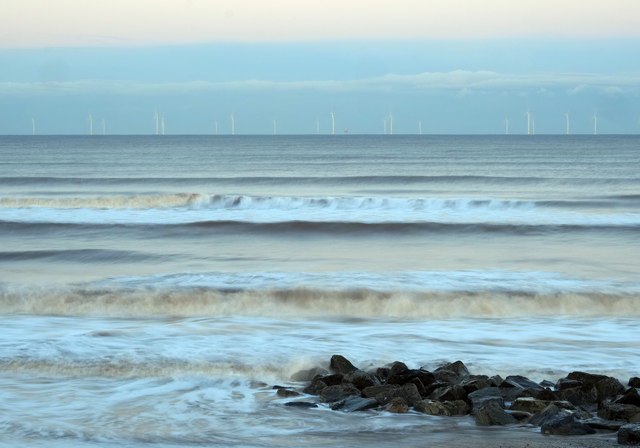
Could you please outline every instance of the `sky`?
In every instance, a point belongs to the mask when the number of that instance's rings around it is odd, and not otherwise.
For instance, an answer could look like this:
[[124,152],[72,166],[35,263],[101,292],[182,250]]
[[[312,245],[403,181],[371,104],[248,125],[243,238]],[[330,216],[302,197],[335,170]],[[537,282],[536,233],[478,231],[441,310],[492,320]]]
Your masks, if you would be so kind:
[[593,133],[595,116],[599,133],[640,133],[640,0],[395,0],[391,2],[349,0],[0,0],[0,134],[53,134],[87,134],[91,120],[95,134],[155,134],[156,114],[164,120],[166,134],[230,134],[233,114],[236,134],[300,134],[331,133],[331,112],[336,121],[336,133],[381,134],[389,131],[392,115],[394,133],[491,134],[509,133],[528,133],[527,111],[537,134],[561,134],[567,131],[567,115],[570,133]]

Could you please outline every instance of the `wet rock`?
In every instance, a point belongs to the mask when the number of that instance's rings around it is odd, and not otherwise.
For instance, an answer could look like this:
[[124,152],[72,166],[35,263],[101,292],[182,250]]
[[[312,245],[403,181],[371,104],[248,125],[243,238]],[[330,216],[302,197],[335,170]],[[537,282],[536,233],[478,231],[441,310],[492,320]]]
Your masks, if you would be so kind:
[[316,408],[318,407],[316,403],[303,401],[295,401],[291,402],[287,402],[283,405],[289,407],[304,408]]
[[329,386],[320,379],[317,379],[313,381],[313,382],[303,389],[303,393],[311,395],[319,395],[323,389]]
[[597,392],[596,397],[596,401],[600,403],[605,400],[616,396],[624,391],[624,387],[617,379],[603,375],[586,373],[587,372],[571,372],[567,377],[567,379],[581,382],[586,386],[594,386]]
[[454,401],[461,400],[465,401],[468,399],[468,395],[463,387],[458,385],[454,385],[452,386],[448,386],[434,390],[430,395],[429,398],[438,401]]
[[513,386],[514,387],[519,387],[523,389],[539,390],[543,390],[542,386],[526,377],[518,375],[510,375],[512,376],[507,376],[501,385],[501,387],[505,387],[505,383]]
[[357,370],[347,374],[343,378],[343,382],[347,382],[353,384],[357,388],[361,390],[367,387],[373,386],[378,384],[377,380],[374,376],[361,370]]
[[378,407],[379,403],[373,398],[366,398],[354,396],[350,396],[333,404],[331,407],[332,410],[340,410],[344,412],[354,412],[363,411],[371,409]]
[[292,390],[284,388],[279,388],[276,393],[278,397],[285,398],[295,397],[301,395],[299,392]]
[[618,421],[605,420],[595,417],[597,418],[591,418],[582,420],[582,422],[586,424],[592,428],[596,430],[617,431],[624,425],[628,422]]
[[323,402],[329,403],[338,401],[346,398],[351,395],[360,395],[360,391],[354,386],[350,384],[342,384],[340,385],[328,386],[323,389],[320,393],[320,397]]
[[486,403],[475,412],[475,416],[476,424],[484,426],[504,425],[515,424],[519,422],[516,419],[508,413],[494,401],[491,401]]
[[562,411],[558,406],[554,404],[550,404],[545,408],[541,411],[535,414],[529,419],[529,423],[535,426],[541,426],[545,423],[550,420]]
[[313,382],[317,379],[321,380],[323,382],[329,386],[337,385],[342,384],[344,376],[345,375],[339,374],[329,374],[331,375],[327,375],[319,377],[314,378]]
[[409,370],[406,364],[402,362],[398,361],[395,361],[389,366],[388,377],[391,377],[396,375],[400,375],[404,373]]
[[330,362],[330,370],[335,373],[339,373],[340,374],[345,375],[354,371],[358,369],[350,362],[350,361],[343,356],[339,355],[332,355]]
[[598,392],[595,386],[596,385],[584,384],[578,387],[568,388],[558,391],[557,395],[562,400],[568,401],[575,405],[588,405],[597,403],[598,396]]
[[468,414],[470,410],[469,405],[464,401],[460,400],[443,402],[426,399],[418,402],[413,406],[415,410],[429,415],[442,416],[459,416]]
[[394,413],[407,413],[409,409],[409,405],[405,399],[401,397],[394,397],[390,402],[386,404],[385,409],[386,411]]
[[324,376],[329,374],[328,370],[318,367],[313,368],[296,372],[291,376],[291,380],[296,382],[311,381],[317,376]]
[[377,385],[375,386],[371,386],[367,387],[362,390],[362,396],[366,398],[373,398],[380,394],[390,394],[401,386],[395,385]]
[[433,373],[436,379],[440,381],[446,382],[450,384],[455,384],[459,382],[470,375],[470,373],[467,368],[462,361],[457,361],[445,364],[437,368]]
[[481,408],[485,404],[489,402],[496,402],[502,409],[504,406],[504,400],[502,397],[501,390],[497,387],[490,387],[488,388],[484,388],[468,394],[468,400],[471,401],[472,407],[475,410]]
[[488,376],[484,375],[471,375],[460,382],[460,386],[463,387],[467,394],[482,389],[497,385]]
[[634,423],[632,424],[627,424],[621,427],[617,434],[617,438],[618,444],[625,445],[640,445],[640,424]]
[[550,418],[541,426],[541,433],[549,435],[563,435],[567,436],[572,435],[579,435],[594,434],[596,431],[592,428],[576,419],[575,415],[567,411],[562,411]]
[[628,422],[633,422],[640,421],[640,407],[635,406],[633,405],[610,402],[604,402],[599,407],[597,413],[598,416],[606,420],[622,420]]
[[267,387],[268,385],[267,383],[259,381],[251,381],[250,384],[250,388],[254,389],[258,389]]
[[544,380],[540,382],[539,385],[544,388],[555,388],[555,384],[553,382],[546,380]]
[[422,400],[422,398],[418,391],[416,385],[409,383],[402,386],[398,387],[394,389],[390,389],[384,392],[380,393],[375,396],[376,400],[381,404],[385,405],[391,401],[396,398],[400,398],[404,399],[406,403],[410,406],[414,406],[418,402]]
[[561,391],[563,390],[577,388],[583,386],[583,384],[581,381],[568,379],[569,378],[562,378],[557,381],[557,382],[555,386],[556,390]]
[[505,410],[508,414],[514,417],[518,422],[522,422],[531,418],[532,414],[528,412],[523,411],[511,410]]
[[546,408],[551,402],[544,400],[539,400],[532,397],[520,397],[513,402],[509,408],[510,410],[527,412],[532,414],[536,414],[540,412]]
[[424,370],[418,369],[408,369],[398,374],[390,374],[387,380],[387,384],[394,384],[403,385],[410,382],[414,382],[415,379],[419,380],[421,385],[426,388],[426,386],[433,384],[436,380],[434,375],[430,372]]
[[640,407],[640,395],[635,388],[631,388],[621,397],[615,400],[615,403],[632,405]]
[[628,386],[634,388],[640,388],[640,377],[631,377],[628,382]]

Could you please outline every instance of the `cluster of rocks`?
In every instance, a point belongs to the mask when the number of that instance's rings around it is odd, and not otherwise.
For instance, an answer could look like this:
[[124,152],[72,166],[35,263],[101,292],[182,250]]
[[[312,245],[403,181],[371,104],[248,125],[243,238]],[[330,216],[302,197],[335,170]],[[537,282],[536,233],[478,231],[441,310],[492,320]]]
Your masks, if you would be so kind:
[[543,434],[560,435],[583,435],[604,431],[617,432],[619,444],[640,445],[640,378],[630,378],[627,388],[614,377],[575,371],[553,383],[547,381],[537,383],[523,376],[515,375],[504,378],[498,376],[472,375],[462,361],[447,363],[430,372],[424,368],[410,369],[402,361],[365,371],[357,368],[342,355],[333,355],[328,369],[316,368],[295,373],[291,380],[306,383],[301,391],[279,386],[274,386],[279,397],[292,397],[304,394],[318,397],[312,401],[289,401],[285,406],[314,407],[323,402],[334,410],[351,412],[375,409],[398,413],[413,411],[436,416],[455,416],[472,415],[478,425],[532,425],[540,427]]

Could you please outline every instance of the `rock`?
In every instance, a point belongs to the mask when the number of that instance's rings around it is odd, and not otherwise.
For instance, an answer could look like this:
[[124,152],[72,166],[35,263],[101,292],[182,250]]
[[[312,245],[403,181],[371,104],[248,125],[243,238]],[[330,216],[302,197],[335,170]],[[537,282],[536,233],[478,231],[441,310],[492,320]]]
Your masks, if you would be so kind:
[[530,419],[532,416],[532,414],[528,412],[523,411],[505,410],[505,412],[506,412],[520,422]]
[[582,386],[563,389],[557,392],[558,397],[562,400],[568,401],[575,405],[588,405],[597,403],[598,396],[598,392],[595,386],[596,385],[584,384]]
[[467,394],[473,392],[477,390],[482,389],[489,387],[495,386],[495,384],[488,376],[484,375],[471,375],[460,382],[460,386],[463,387]]
[[389,412],[396,413],[408,413],[409,407],[405,399],[401,397],[395,397],[385,406],[385,410]]
[[390,370],[388,367],[379,367],[381,368],[377,368],[375,372],[375,376],[379,378],[382,382],[386,382],[389,376]]
[[425,370],[417,369],[407,369],[401,373],[395,374],[391,373],[387,380],[387,384],[395,384],[402,385],[411,382],[415,379],[418,379],[424,388],[432,384],[436,381],[435,377],[432,373]]
[[360,391],[352,385],[347,383],[347,384],[328,386],[323,389],[320,393],[320,397],[323,402],[329,403],[338,401],[346,398],[351,395],[360,395]]
[[526,390],[526,389],[539,390],[543,390],[542,386],[527,378],[523,376],[517,375],[513,375],[511,376],[507,376],[503,382],[500,387],[505,387],[505,383],[512,385],[515,387],[519,387]]
[[587,372],[571,372],[566,378],[570,380],[579,381],[587,386],[595,386],[597,393],[597,402],[600,403],[605,400],[611,398],[624,391],[624,387],[617,379],[603,375],[586,373]]
[[416,386],[410,383],[401,386],[394,389],[390,389],[384,392],[380,393],[375,396],[376,400],[381,404],[385,405],[391,401],[396,398],[403,398],[408,405],[409,406],[414,406],[418,402],[422,400],[422,398],[419,393]]
[[332,410],[340,410],[346,412],[355,412],[368,410],[373,408],[378,407],[379,403],[373,398],[365,398],[354,396],[350,396],[338,402],[334,403],[331,407]]
[[318,408],[317,404],[311,402],[301,401],[293,401],[295,402],[290,402],[284,403],[284,406],[290,407],[305,408]]
[[485,404],[475,412],[475,416],[476,424],[484,426],[503,425],[515,424],[519,422],[512,416],[505,412],[506,411],[494,401],[490,401]]
[[456,385],[448,386],[434,390],[430,395],[429,398],[438,401],[454,401],[461,400],[466,401],[468,396],[465,390],[462,386]]
[[557,381],[557,382],[555,386],[556,390],[561,391],[566,389],[570,389],[580,387],[584,385],[581,381],[566,379],[568,378],[562,378]]
[[624,404],[609,402],[603,402],[599,407],[597,413],[598,416],[606,420],[622,420],[627,422],[634,421],[640,421],[640,407],[628,404]]
[[323,376],[329,374],[327,370],[319,367],[315,367],[310,369],[305,370],[301,370],[295,373],[291,376],[291,380],[296,382],[311,381],[317,376]]
[[278,397],[285,398],[300,396],[301,395],[299,392],[292,390],[283,388],[279,388],[276,393]]
[[314,378],[313,382],[317,379],[321,380],[323,382],[329,386],[338,385],[342,383],[344,378],[344,375],[340,374],[329,374],[331,375],[327,375],[319,377]]
[[470,400],[474,411],[480,408],[485,404],[489,402],[496,402],[502,409],[504,406],[504,400],[501,393],[500,389],[497,387],[491,387],[487,388],[484,388],[468,394],[468,400]]
[[626,422],[618,421],[605,420],[595,417],[597,418],[591,418],[582,420],[582,422],[586,424],[592,428],[597,430],[618,431],[622,426],[626,424]]
[[628,386],[634,388],[640,388],[640,377],[631,377],[628,382]]
[[406,364],[403,363],[398,361],[395,361],[389,366],[388,377],[391,377],[396,375],[400,375],[404,373],[409,370]]
[[555,384],[553,382],[546,380],[544,380],[540,382],[539,385],[544,388],[555,388]]
[[529,420],[529,423],[535,426],[541,426],[554,417],[562,411],[559,407],[554,404],[550,404],[546,408],[532,416]]
[[454,362],[445,364],[437,368],[433,373],[436,379],[442,381],[452,384],[457,383],[464,378],[468,377],[470,374],[467,368],[462,361],[456,361]]
[[618,444],[625,445],[640,445],[640,424],[632,423],[634,424],[626,424],[620,428],[617,434],[617,438]]
[[367,387],[362,390],[362,396],[366,398],[373,398],[380,394],[390,394],[401,386],[395,385],[377,385],[375,386],[371,386]]
[[360,370],[356,370],[343,376],[343,382],[347,382],[353,384],[357,388],[361,390],[367,387],[373,386],[378,384],[377,379],[372,375]]
[[631,388],[621,397],[615,400],[615,403],[632,405],[640,407],[640,395],[635,388]]
[[513,402],[509,408],[510,410],[527,412],[532,414],[536,414],[540,412],[546,408],[550,403],[549,401],[541,400],[536,399],[532,397],[520,397]]
[[414,405],[415,410],[429,415],[444,416],[459,416],[468,414],[470,409],[467,403],[461,400],[440,402],[427,399],[428,400],[422,400]]
[[327,387],[328,385],[321,380],[317,379],[313,381],[313,382],[303,389],[303,393],[311,395],[319,395],[323,389]]
[[345,375],[354,371],[358,369],[351,363],[351,362],[344,357],[340,355],[332,355],[330,362],[330,370],[335,373],[339,373],[340,374]]
[[597,431],[587,425],[576,420],[575,415],[567,411],[562,411],[550,418],[541,426],[541,433],[549,435],[580,435],[593,434]]

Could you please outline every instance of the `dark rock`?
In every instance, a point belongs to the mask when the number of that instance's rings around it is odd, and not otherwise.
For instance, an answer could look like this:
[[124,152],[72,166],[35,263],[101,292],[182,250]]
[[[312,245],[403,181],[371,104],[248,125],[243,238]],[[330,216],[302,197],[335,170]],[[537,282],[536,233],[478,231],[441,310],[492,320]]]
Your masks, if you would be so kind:
[[537,413],[530,418],[529,423],[535,426],[541,426],[554,417],[562,411],[559,407],[554,404],[551,404],[541,411]]
[[555,386],[556,390],[561,391],[563,390],[577,388],[583,386],[584,383],[580,381],[576,380],[571,380],[566,378],[562,378],[557,381],[557,382]]
[[298,392],[293,390],[282,388],[278,389],[277,390],[277,396],[282,398],[286,398],[298,396],[302,395]]
[[444,416],[456,416],[468,414],[470,409],[467,403],[461,400],[440,402],[426,399],[428,400],[422,400],[414,405],[415,410],[429,415]]
[[510,410],[505,410],[505,412],[506,412],[520,422],[530,419],[532,416],[532,414],[528,412],[524,411]]
[[640,421],[640,407],[632,405],[608,402],[603,402],[599,407],[597,413],[598,416],[606,420],[621,420],[629,422],[636,421]]
[[468,377],[470,373],[467,368],[462,361],[456,361],[454,362],[445,364],[437,368],[433,373],[437,380],[446,382],[452,384],[458,383],[464,378]]
[[251,381],[250,384],[250,388],[255,389],[264,388],[268,386],[268,384],[260,381]]
[[640,377],[631,377],[628,382],[628,386],[634,388],[640,388]]
[[414,406],[418,402],[422,400],[422,398],[419,393],[416,386],[411,383],[409,383],[402,386],[380,393],[375,396],[376,400],[381,404],[385,405],[391,401],[396,398],[403,398],[409,406]]
[[296,382],[311,381],[317,376],[323,376],[329,374],[327,370],[319,367],[315,367],[310,369],[305,370],[301,370],[295,373],[291,376],[291,380]]
[[605,375],[595,374],[579,371],[575,371],[568,374],[566,378],[572,380],[579,381],[585,384],[595,384],[601,380],[607,378]]
[[605,420],[598,418],[590,418],[581,421],[586,424],[592,428],[598,430],[617,431],[627,422],[619,421],[615,421]]
[[541,433],[549,435],[580,435],[593,434],[597,431],[587,425],[576,420],[575,415],[567,411],[562,411],[550,418],[541,426]]
[[367,387],[373,386],[378,384],[377,380],[374,376],[361,370],[357,370],[347,374],[343,378],[343,382],[347,382],[353,384],[357,388],[361,390]]
[[557,395],[562,400],[568,401],[575,405],[585,405],[597,403],[598,396],[598,392],[594,384],[585,384],[579,387],[568,388],[558,391]]
[[579,381],[587,386],[595,386],[597,393],[597,402],[599,403],[607,399],[611,398],[624,391],[624,387],[617,379],[603,375],[586,373],[587,372],[571,372],[566,378],[570,380]]
[[287,389],[287,387],[278,385],[274,385],[273,387],[272,385],[272,390]]
[[621,397],[615,400],[615,403],[632,405],[640,407],[640,395],[635,388],[631,388]]
[[555,388],[555,384],[552,382],[547,380],[543,380],[543,381],[539,383],[540,386],[544,388]]
[[618,432],[617,437],[618,444],[625,445],[640,445],[640,424],[627,424],[622,426]]
[[527,412],[532,414],[536,414],[540,412],[550,405],[550,401],[540,400],[530,397],[520,397],[513,402],[509,408],[510,410]]
[[351,362],[344,357],[340,355],[332,355],[330,362],[330,370],[335,373],[339,373],[343,375],[353,372],[357,369]]
[[489,381],[493,383],[491,387],[499,387],[502,383],[505,380],[499,375],[495,375],[489,378]]
[[435,379],[439,382],[443,382],[449,385],[456,384],[460,379],[458,375],[454,371],[446,369],[438,369],[433,372]]
[[389,367],[388,377],[391,377],[396,375],[400,375],[404,373],[409,370],[406,364],[403,363],[398,361],[394,361]]
[[402,385],[411,382],[415,379],[419,379],[421,384],[426,387],[434,383],[435,381],[435,376],[430,372],[424,370],[418,369],[408,369],[398,374],[390,374],[387,380],[387,384],[395,384]]
[[344,375],[340,374],[330,374],[332,375],[327,375],[319,377],[314,378],[313,382],[317,379],[321,380],[323,382],[329,386],[338,385],[342,383],[343,381]]
[[317,404],[311,402],[301,401],[293,401],[295,402],[290,402],[284,403],[284,406],[290,407],[307,408],[318,408]]
[[398,389],[401,386],[395,385],[378,385],[374,386],[370,386],[362,390],[362,396],[366,398],[373,398],[380,394],[390,394],[394,390]]
[[327,387],[328,385],[321,380],[317,379],[313,381],[313,382],[303,389],[303,393],[311,395],[319,395],[323,389]]
[[482,389],[489,387],[495,386],[494,382],[486,375],[471,375],[460,382],[460,386],[463,387],[467,394],[473,392],[477,390]]
[[389,376],[390,370],[388,367],[381,367],[375,370],[375,376],[379,378],[382,382],[386,382]]
[[484,426],[503,425],[515,424],[519,422],[512,416],[505,412],[506,411],[495,402],[491,401],[486,403],[475,412],[475,416],[476,424]]
[[463,387],[458,385],[454,385],[452,386],[448,386],[434,390],[430,395],[429,398],[438,401],[454,401],[461,400],[465,401],[468,399],[468,395]]
[[373,408],[378,407],[379,403],[373,398],[366,398],[351,396],[333,404],[331,407],[332,410],[340,410],[346,412],[355,412],[368,410]]
[[450,384],[445,382],[437,381],[436,379],[436,381],[432,383],[427,386],[425,386],[425,392],[423,396],[427,397],[436,390],[440,388],[442,388],[450,386]]
[[539,390],[543,390],[543,387],[531,380],[523,376],[517,375],[513,375],[511,376],[507,376],[503,382],[500,387],[505,387],[505,383],[512,385],[515,387],[519,387],[523,389]]
[[407,413],[409,409],[408,403],[404,398],[400,397],[396,397],[386,404],[385,409],[386,411],[394,413]]
[[497,387],[491,387],[487,388],[484,388],[468,394],[468,400],[470,400],[472,404],[472,408],[475,410],[481,408],[485,404],[489,402],[496,402],[502,409],[504,406],[504,400],[501,393],[500,389]]
[[345,384],[330,386],[325,387],[320,393],[320,397],[322,401],[330,403],[338,401],[346,398],[351,395],[360,395],[360,391],[352,385],[347,383]]

